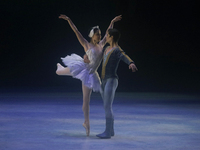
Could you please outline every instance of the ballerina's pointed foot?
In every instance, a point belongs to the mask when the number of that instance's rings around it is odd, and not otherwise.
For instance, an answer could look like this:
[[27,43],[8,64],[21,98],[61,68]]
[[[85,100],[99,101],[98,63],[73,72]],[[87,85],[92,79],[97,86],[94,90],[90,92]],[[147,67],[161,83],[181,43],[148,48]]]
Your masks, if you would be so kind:
[[83,123],[83,127],[84,127],[86,131],[86,135],[89,136],[90,132],[90,126],[85,124],[86,123]]
[[58,74],[59,76],[60,72],[61,71],[65,68],[59,63],[57,63],[57,67],[56,74]]

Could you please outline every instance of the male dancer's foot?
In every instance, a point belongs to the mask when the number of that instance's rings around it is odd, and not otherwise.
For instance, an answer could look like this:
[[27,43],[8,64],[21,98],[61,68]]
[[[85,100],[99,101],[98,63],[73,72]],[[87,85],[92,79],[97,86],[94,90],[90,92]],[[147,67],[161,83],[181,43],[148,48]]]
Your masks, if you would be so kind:
[[86,131],[86,135],[89,136],[90,132],[90,125],[86,123],[83,123],[83,127],[84,127]]
[[112,118],[106,118],[106,128],[104,132],[100,134],[96,135],[98,137],[102,139],[110,139],[112,135],[113,137],[114,135],[114,131],[113,127],[114,121]]

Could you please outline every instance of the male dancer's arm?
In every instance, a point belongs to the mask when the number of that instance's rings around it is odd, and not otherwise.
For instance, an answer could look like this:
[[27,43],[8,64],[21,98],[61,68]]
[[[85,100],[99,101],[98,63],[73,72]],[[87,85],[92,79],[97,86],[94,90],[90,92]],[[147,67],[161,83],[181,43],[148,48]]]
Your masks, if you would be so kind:
[[84,61],[84,63],[88,63],[89,65],[90,61],[88,57],[86,53],[83,57]]
[[129,69],[133,70],[131,71],[134,72],[138,70],[136,66],[134,61],[127,55],[125,53],[121,48],[119,48],[118,55],[119,58],[127,64],[129,65]]

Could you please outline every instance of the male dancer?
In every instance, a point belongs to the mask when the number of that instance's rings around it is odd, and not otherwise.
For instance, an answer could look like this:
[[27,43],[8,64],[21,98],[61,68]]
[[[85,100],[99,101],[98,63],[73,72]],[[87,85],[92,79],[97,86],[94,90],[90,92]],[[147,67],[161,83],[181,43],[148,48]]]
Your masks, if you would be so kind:
[[129,70],[130,68],[133,72],[137,71],[137,67],[135,66],[134,61],[130,59],[118,45],[119,37],[120,39],[120,34],[118,30],[116,29],[109,29],[108,31],[108,35],[106,38],[106,42],[111,45],[103,49],[104,51],[102,66],[102,76],[101,74],[102,82],[102,89],[101,93],[104,105],[106,122],[106,127],[105,131],[101,134],[96,135],[97,137],[105,139],[111,138],[111,136],[114,136],[114,127],[113,129],[114,123],[114,118],[112,110],[112,105],[114,98],[116,89],[118,85],[118,78],[117,74],[116,74],[119,62],[122,60],[129,65]]

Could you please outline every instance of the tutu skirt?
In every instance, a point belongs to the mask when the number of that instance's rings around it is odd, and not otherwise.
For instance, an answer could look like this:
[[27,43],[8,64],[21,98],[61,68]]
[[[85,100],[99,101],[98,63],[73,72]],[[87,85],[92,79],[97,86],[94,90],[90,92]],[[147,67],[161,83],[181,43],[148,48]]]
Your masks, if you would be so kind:
[[86,86],[91,89],[93,89],[94,92],[96,92],[100,91],[100,85],[101,83],[100,78],[98,73],[96,70],[94,73],[90,73],[90,69],[91,69],[87,63],[84,63],[84,62],[83,58],[76,54],[70,54],[72,55],[68,55],[64,58],[61,58],[64,64],[70,69],[70,73],[71,73],[73,78],[76,78],[81,80],[85,86]]

